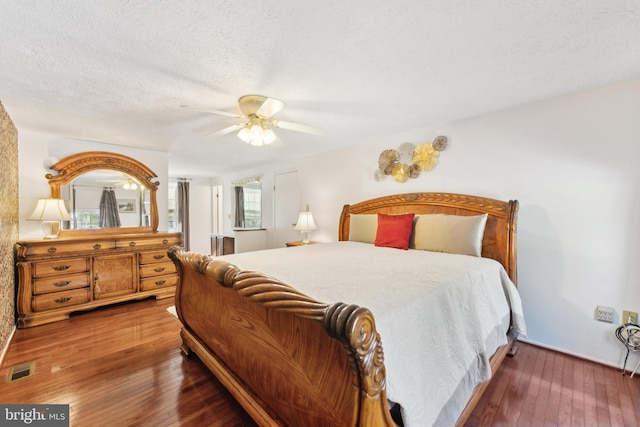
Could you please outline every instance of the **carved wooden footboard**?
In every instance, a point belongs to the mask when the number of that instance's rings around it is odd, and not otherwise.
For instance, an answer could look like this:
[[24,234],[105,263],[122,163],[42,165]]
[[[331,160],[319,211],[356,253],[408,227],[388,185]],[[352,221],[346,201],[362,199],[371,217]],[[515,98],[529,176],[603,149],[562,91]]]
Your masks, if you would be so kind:
[[302,426],[394,426],[387,403],[385,387],[386,377],[382,347],[372,313],[365,308],[339,303],[331,305],[318,302],[276,279],[254,272],[245,272],[226,262],[213,260],[210,256],[186,252],[175,246],[168,253],[177,266],[180,279],[176,294],[177,313],[184,326],[182,332],[184,353],[193,351],[229,390],[251,416],[261,425]]

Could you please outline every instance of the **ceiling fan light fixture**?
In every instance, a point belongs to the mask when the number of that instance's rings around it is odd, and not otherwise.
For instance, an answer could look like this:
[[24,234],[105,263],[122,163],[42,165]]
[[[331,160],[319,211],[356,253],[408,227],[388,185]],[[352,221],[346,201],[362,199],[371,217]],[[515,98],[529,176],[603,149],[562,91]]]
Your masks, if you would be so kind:
[[252,138],[251,133],[249,129],[249,126],[245,126],[239,131],[237,135],[243,142],[247,143],[251,143]]
[[138,187],[136,183],[131,179],[129,179],[122,185],[124,190],[136,190]]
[[254,146],[261,146],[270,144],[276,140],[276,136],[272,129],[267,126],[265,126],[261,123],[249,123],[238,132],[237,136],[244,142]]
[[276,136],[272,129],[267,127],[264,133],[264,143],[265,145],[270,144],[274,142],[276,138]]
[[251,127],[250,132],[252,140],[256,141],[263,140],[264,136],[264,130],[260,124],[255,124]]
[[226,135],[237,131],[237,137],[244,142],[253,146],[259,146],[268,145],[276,141],[277,137],[272,128],[281,128],[294,131],[318,135],[322,135],[325,133],[323,129],[311,126],[277,120],[273,120],[272,117],[284,108],[286,104],[282,101],[278,99],[259,95],[244,95],[238,101],[239,107],[242,114],[237,115],[224,111],[211,110],[211,113],[243,119],[243,122],[228,126],[210,134],[218,136]]

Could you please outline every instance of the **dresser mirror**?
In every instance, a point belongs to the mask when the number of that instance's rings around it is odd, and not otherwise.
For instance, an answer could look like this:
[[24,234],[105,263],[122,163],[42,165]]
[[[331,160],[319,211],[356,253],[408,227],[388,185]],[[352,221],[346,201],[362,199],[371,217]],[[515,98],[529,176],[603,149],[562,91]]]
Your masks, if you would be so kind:
[[[150,200],[149,191],[134,178],[124,173],[117,171],[102,169],[89,172],[79,176],[68,184],[62,185],[60,191],[60,197],[65,200],[72,220],[63,222],[63,229],[80,230],[103,228],[119,228],[150,226]],[[114,210],[117,214],[118,226],[101,222],[101,207],[113,191],[113,198],[116,202]]]
[[50,168],[58,174],[47,174],[51,191],[51,197],[64,199],[72,220],[63,222],[61,234],[70,234],[104,232],[131,232],[156,231],[158,227],[158,215],[156,193],[159,183],[153,180],[157,175],[143,164],[132,158],[120,154],[108,152],[86,152],[70,156],[58,162]]

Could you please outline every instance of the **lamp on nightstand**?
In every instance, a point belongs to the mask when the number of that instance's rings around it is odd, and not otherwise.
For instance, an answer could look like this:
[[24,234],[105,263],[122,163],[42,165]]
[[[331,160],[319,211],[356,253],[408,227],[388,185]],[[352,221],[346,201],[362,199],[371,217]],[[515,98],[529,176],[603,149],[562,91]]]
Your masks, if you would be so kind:
[[65,206],[63,199],[47,198],[42,198],[38,200],[36,207],[27,220],[35,220],[42,221],[42,228],[45,239],[54,239],[58,237],[60,229],[60,221],[67,221],[71,220],[70,216]]
[[314,221],[312,214],[309,210],[309,205],[306,206],[306,211],[300,212],[298,220],[295,226],[295,230],[301,231],[303,238],[302,243],[307,245],[310,241],[308,239],[308,232],[313,231],[318,229]]

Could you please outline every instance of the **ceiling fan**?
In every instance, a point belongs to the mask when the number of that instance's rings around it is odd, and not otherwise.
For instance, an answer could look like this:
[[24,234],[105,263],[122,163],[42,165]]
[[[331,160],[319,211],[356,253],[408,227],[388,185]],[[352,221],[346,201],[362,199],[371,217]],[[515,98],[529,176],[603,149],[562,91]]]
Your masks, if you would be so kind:
[[257,95],[247,95],[239,98],[238,102],[239,108],[242,114],[236,114],[223,111],[210,111],[211,113],[230,117],[243,120],[242,121],[222,129],[211,134],[211,135],[216,136],[224,135],[239,130],[237,136],[242,140],[250,145],[259,146],[271,144],[276,140],[276,136],[272,128],[279,128],[306,133],[318,135],[324,134],[324,130],[316,127],[301,124],[278,120],[273,120],[272,117],[283,109],[287,105],[279,99]]
[[[119,172],[115,172],[111,174],[104,174],[103,179],[98,179],[94,182],[101,183],[110,184],[114,187],[121,187],[126,190],[136,190],[140,185],[138,181],[126,175]],[[110,179],[109,175],[113,175]]]

